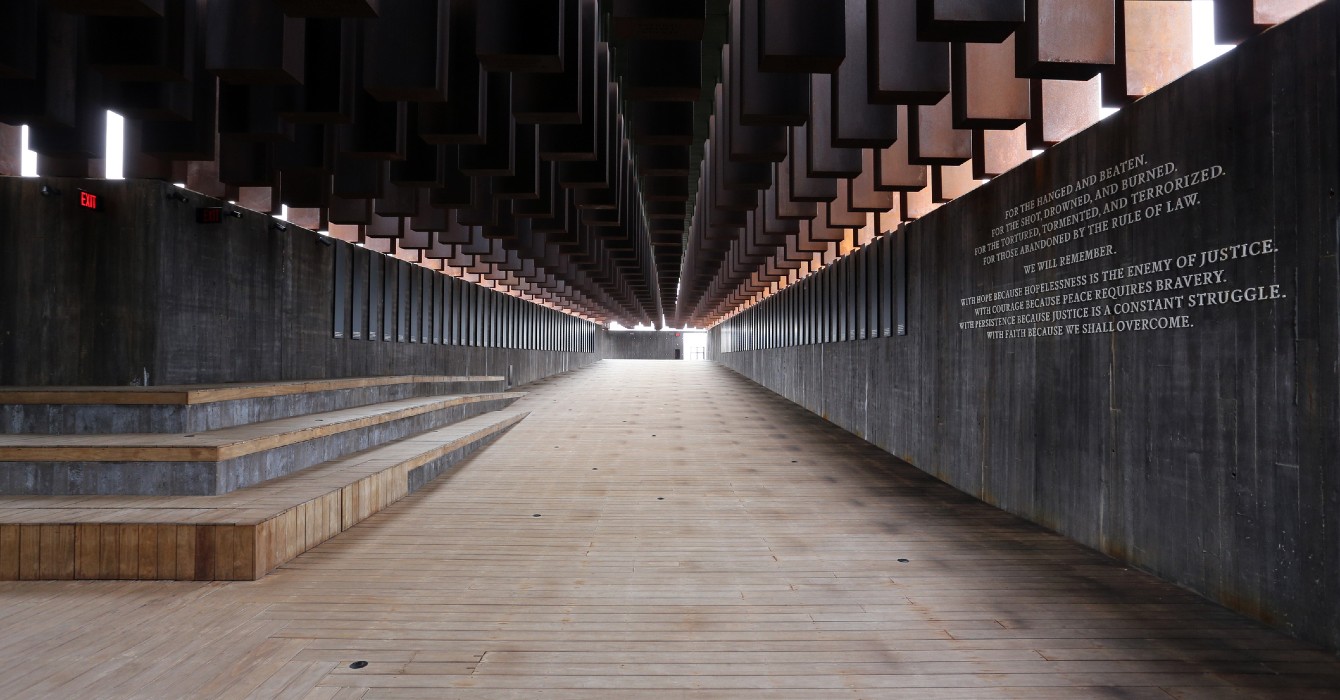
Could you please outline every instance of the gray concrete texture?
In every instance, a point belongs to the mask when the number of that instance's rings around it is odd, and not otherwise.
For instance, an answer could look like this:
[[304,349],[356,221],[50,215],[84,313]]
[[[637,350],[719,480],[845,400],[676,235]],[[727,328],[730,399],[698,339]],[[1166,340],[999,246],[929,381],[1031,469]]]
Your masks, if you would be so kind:
[[501,392],[507,390],[506,379],[484,381],[418,382],[233,400],[191,405],[142,405],[8,404],[0,405],[0,434],[100,434],[123,433],[193,433],[314,413],[331,411],[409,398],[439,395]]
[[[349,244],[327,240],[291,224],[280,232],[271,216],[238,208],[161,182],[0,177],[0,385],[35,386],[221,383],[407,374],[510,377],[514,386],[593,363],[597,353],[481,346],[359,340],[334,337],[335,250]],[[242,215],[213,225],[196,223],[196,207],[221,205]],[[81,187],[99,195],[102,211],[81,209],[77,203]],[[500,318],[494,328],[521,324],[522,320]]]
[[[1337,4],[1332,1],[1280,26],[907,227],[908,335],[714,354],[716,360],[968,493],[1305,639],[1340,649],[1340,362],[1337,192],[1340,188],[1340,123],[1337,119]],[[1019,288],[1160,260],[1174,261],[1168,272],[1134,271],[1096,286],[1114,291],[1124,284],[1177,280],[1182,274],[1222,271],[1197,287],[1045,307],[1031,312],[1117,304],[1124,300],[1180,297],[1184,306],[1165,312],[1124,314],[1123,320],[1187,315],[1190,328],[995,338],[962,322],[1031,311],[996,311],[979,317],[964,300]],[[1161,179],[1126,184],[1120,172],[1104,177],[1126,196],[1185,177],[1198,182],[1138,204],[1140,210],[1198,193],[1196,204],[994,264],[974,250],[1008,234],[993,234],[1016,207],[1143,154],[1147,171],[1175,164]],[[1191,293],[1263,289],[1279,284],[1281,299],[1188,307]],[[1275,253],[1206,264],[1205,256],[1269,238]],[[1030,272],[1025,265],[1111,244],[1110,255]],[[1000,326],[1006,330],[1092,322],[1082,319]],[[722,326],[712,330],[713,349],[719,349]],[[1197,178],[1217,165],[1222,176]]]
[[670,360],[683,359],[684,344],[682,334],[674,331],[620,331],[608,330],[599,335],[599,348],[601,359],[651,359]]
[[504,408],[520,397],[520,395],[451,406],[366,427],[346,430],[330,435],[218,462],[0,462],[0,495],[217,495],[259,483],[420,433]]

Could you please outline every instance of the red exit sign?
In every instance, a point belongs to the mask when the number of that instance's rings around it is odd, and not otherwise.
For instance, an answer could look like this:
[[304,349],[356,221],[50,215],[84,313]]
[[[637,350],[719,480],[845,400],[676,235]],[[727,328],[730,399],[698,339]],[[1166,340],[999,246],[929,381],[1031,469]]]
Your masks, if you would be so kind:
[[196,214],[197,223],[206,224],[218,224],[222,222],[223,215],[223,211],[222,207],[197,207]]
[[101,210],[101,203],[98,195],[86,191],[78,190],[79,202],[80,207],[93,210]]

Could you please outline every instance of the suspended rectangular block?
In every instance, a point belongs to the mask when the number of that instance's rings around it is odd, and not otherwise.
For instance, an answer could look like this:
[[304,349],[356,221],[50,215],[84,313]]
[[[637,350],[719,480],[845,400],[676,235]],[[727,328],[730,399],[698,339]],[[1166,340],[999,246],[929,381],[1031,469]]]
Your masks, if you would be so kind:
[[210,29],[206,34],[205,51],[206,68],[226,82],[258,85],[301,84],[305,76],[304,21],[300,18],[286,17],[273,0],[210,0],[204,20]]
[[198,26],[197,3],[181,0],[169,0],[162,16],[140,16],[92,17],[87,20],[87,63],[107,76],[120,80],[159,81],[184,81],[193,73]]
[[41,0],[12,0],[0,4],[0,79],[15,79],[32,80],[38,78],[46,11]]
[[38,57],[33,71],[34,79],[0,80],[0,121],[15,125],[23,124],[74,127],[79,121],[81,89],[86,95],[91,83],[100,84],[97,75],[81,74],[78,65],[79,47],[83,39],[82,22],[74,16],[52,12],[38,14],[38,23],[34,26],[18,25],[10,30],[31,29],[36,31],[37,42],[33,44],[23,37],[16,44]]
[[962,42],[987,42],[996,43],[1002,41],[1019,27],[1026,20],[1025,0],[917,0],[918,33],[923,40]]
[[303,84],[295,93],[294,99],[280,114],[285,120],[298,123],[348,124],[353,118],[355,97],[359,78],[359,29],[355,23],[327,18],[311,18],[306,20],[304,46],[306,54],[305,65],[322,66],[322,70],[312,70],[305,75]]
[[551,167],[548,163],[541,164],[537,150],[537,136],[538,126],[531,124],[516,124],[514,132],[514,142],[513,147],[515,151],[514,167],[511,175],[496,177],[494,183],[494,197],[512,200],[527,200],[539,198],[541,190],[541,171],[548,172]]
[[907,163],[914,165],[957,164],[965,162],[972,156],[971,130],[954,128],[953,119],[953,95],[944,97],[937,105],[906,107],[908,124],[906,150]]
[[355,103],[354,120],[352,124],[339,126],[337,130],[339,152],[352,157],[391,160],[403,158],[406,152],[407,136],[407,105],[403,102],[385,102],[377,100],[364,92],[360,92]]
[[75,15],[103,16],[161,17],[166,13],[166,5],[173,0],[46,0],[51,9]]
[[513,100],[513,116],[521,123],[580,124],[583,114],[583,81],[591,79],[589,67],[594,56],[597,28],[597,15],[596,0],[569,0],[564,13],[564,50],[566,58],[562,74],[517,73],[512,77]]
[[1027,126],[1009,130],[981,130],[973,132],[973,141],[972,177],[976,179],[990,178],[998,176],[1029,160],[1033,156],[1027,144]]
[[[384,0],[275,0],[287,16],[294,17],[323,18],[370,18],[378,16]],[[391,0],[392,4],[397,0]]]
[[219,136],[219,176],[220,180],[231,185],[246,187],[267,187],[274,184],[273,160],[273,144],[225,136]]
[[1015,37],[1012,35],[1000,43],[953,43],[953,90],[952,94],[953,126],[960,129],[975,128],[1010,129],[1021,125],[1031,117],[1029,79],[1015,77]]
[[869,7],[868,66],[870,100],[882,103],[917,104],[935,104],[950,91],[950,48],[948,42],[920,40],[917,34],[917,0],[871,0]]
[[333,192],[336,196],[352,198],[373,198],[381,196],[387,177],[386,172],[387,162],[380,160],[355,158],[344,155],[337,155],[333,181]]
[[851,181],[847,189],[848,198],[847,205],[851,211],[874,212],[886,212],[894,206],[893,192],[876,188],[879,183],[879,166],[877,160],[877,150],[867,149],[862,152],[862,173]]
[[631,43],[621,49],[622,73],[624,93],[628,100],[683,101],[696,102],[703,94],[701,45],[697,42],[665,40],[643,40]]
[[815,178],[831,177],[844,178],[853,177],[860,173],[861,159],[859,148],[838,148],[833,145],[833,113],[831,76],[824,74],[812,74],[811,79],[812,108],[809,121],[803,132],[805,138],[798,140],[801,129],[793,129],[792,154],[797,157],[803,152],[806,156],[804,162],[808,176]]
[[563,42],[563,18],[565,5],[578,0],[480,0],[477,4],[476,49],[481,65],[490,72],[543,73],[560,73],[564,67]]
[[1030,100],[1032,117],[1027,124],[1028,148],[1042,148],[1059,142],[1097,122],[1101,115],[1101,76],[1085,81],[1055,80],[1032,80]]
[[1116,26],[1117,18],[1116,4],[1121,0],[1027,0],[1028,21],[1022,25],[1017,36],[1017,75],[1037,79],[1087,80],[1094,77],[1102,70],[1116,63],[1118,50]]
[[372,199],[349,199],[338,197],[332,197],[329,201],[329,209],[328,218],[331,223],[345,225],[363,225],[370,224],[373,218],[372,207]]
[[368,93],[381,100],[388,101],[400,100],[434,102],[445,101],[447,97],[450,24],[449,0],[394,0],[381,5],[378,18],[363,23],[363,84]]
[[724,99],[718,100],[715,114],[726,126],[727,157],[732,161],[776,163],[786,156],[787,142],[786,127],[778,125],[743,125],[738,117],[739,91],[734,82],[734,74],[738,73],[737,68],[731,64],[738,59],[732,54],[730,45],[722,47],[723,68],[720,89]]
[[814,73],[831,73],[842,63],[845,55],[844,2],[816,2],[812,0],[758,0],[759,22],[757,49],[759,69],[768,72]]
[[[831,82],[832,93],[831,140],[834,146],[848,148],[885,148],[898,137],[895,105],[876,104],[872,99],[869,80],[871,64],[868,40],[870,32],[867,11],[867,0],[845,0],[847,57],[833,74]],[[880,37],[879,42],[888,40]]]
[[609,26],[613,38],[617,40],[636,39],[670,39],[694,41],[702,40],[706,26],[706,0],[678,0],[668,3],[658,0],[613,0],[610,10]]
[[747,125],[770,125],[801,126],[807,120],[809,112],[809,79],[805,73],[772,73],[762,71],[758,63],[759,0],[731,0],[730,17],[740,17],[739,21],[731,21],[731,46],[738,72],[733,78],[739,93],[738,113],[740,122]]

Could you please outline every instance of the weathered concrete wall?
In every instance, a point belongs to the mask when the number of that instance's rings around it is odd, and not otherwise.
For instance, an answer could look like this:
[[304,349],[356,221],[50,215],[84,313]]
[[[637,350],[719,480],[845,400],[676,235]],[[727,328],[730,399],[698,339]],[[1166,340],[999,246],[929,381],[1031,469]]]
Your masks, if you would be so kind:
[[[1331,2],[1265,34],[1016,169],[907,227],[908,335],[859,341],[716,353],[715,359],[970,494],[1144,568],[1286,631],[1340,648],[1340,353],[1337,257],[1340,123],[1337,119],[1337,3]],[[719,351],[723,327],[716,327],[712,342]]]
[[604,331],[601,335],[601,359],[659,359],[670,360],[683,359],[684,344],[682,334],[672,331]]
[[[287,231],[276,231],[272,217],[241,209],[242,218],[224,217],[223,224],[196,224],[196,207],[220,203],[190,192],[185,203],[168,198],[183,191],[161,182],[0,178],[0,385],[103,385],[166,384],[277,380],[393,374],[500,375],[518,385],[594,362],[595,352],[506,348],[498,341],[471,345],[373,341],[332,337],[335,249],[348,244],[320,245],[315,234],[289,225]],[[78,188],[98,194],[103,210],[80,209]],[[526,321],[498,316],[497,327]],[[42,196],[43,184],[59,189],[59,195]]]

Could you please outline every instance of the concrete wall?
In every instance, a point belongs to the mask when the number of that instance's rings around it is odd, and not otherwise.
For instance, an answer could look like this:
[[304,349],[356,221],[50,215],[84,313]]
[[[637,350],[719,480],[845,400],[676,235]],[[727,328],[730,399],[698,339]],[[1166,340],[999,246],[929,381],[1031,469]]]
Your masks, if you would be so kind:
[[604,359],[663,359],[668,360],[683,359],[684,343],[682,333],[671,331],[603,331],[601,335],[600,355]]
[[[1340,648],[1340,353],[1337,255],[1340,123],[1337,119],[1337,3],[1330,2],[1266,34],[907,227],[907,336],[719,353],[725,325],[712,330],[717,360],[956,487],[1306,639]],[[1136,193],[1178,179],[1181,187],[1135,202]],[[1204,295],[1237,290],[1239,302]],[[1147,322],[1185,327],[1139,330]],[[1046,213],[1069,201],[1075,209]]]
[[[0,177],[0,385],[129,385],[228,382],[398,374],[510,375],[516,385],[595,362],[596,352],[507,348],[497,342],[469,345],[372,341],[333,337],[334,259],[341,242],[321,246],[314,233],[291,226],[279,232],[270,216],[244,210],[218,224],[196,224],[196,207],[221,203],[154,181],[81,181],[72,179]],[[79,207],[80,187],[99,196],[101,212]],[[41,195],[43,185],[59,190],[59,194]],[[168,198],[185,192],[188,203]]]

